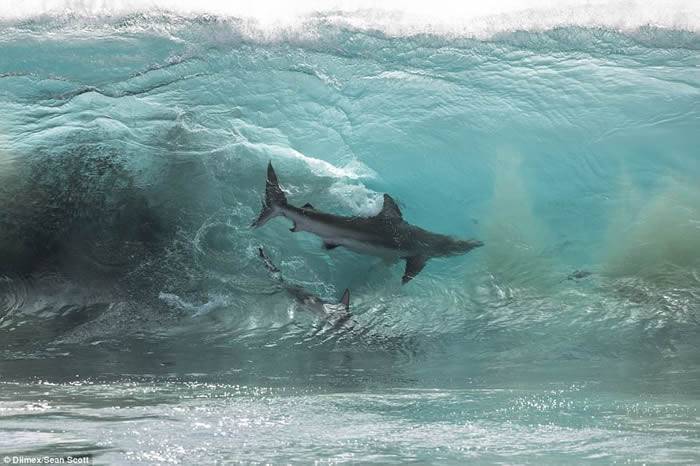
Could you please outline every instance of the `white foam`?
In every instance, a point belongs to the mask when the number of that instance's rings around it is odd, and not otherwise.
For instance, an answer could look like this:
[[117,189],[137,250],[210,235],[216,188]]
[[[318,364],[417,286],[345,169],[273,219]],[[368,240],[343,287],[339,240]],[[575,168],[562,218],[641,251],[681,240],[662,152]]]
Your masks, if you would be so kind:
[[264,128],[240,119],[233,119],[235,140],[231,145],[244,147],[250,152],[256,154],[264,161],[282,159],[295,160],[301,162],[315,175],[336,178],[342,178],[354,180],[374,177],[376,174],[367,166],[356,160],[352,160],[343,167],[338,167],[324,160],[303,153],[291,147],[287,138],[282,132],[275,128]]
[[381,194],[371,190],[360,184],[350,184],[343,182],[337,182],[329,187],[329,193],[337,199],[344,206],[357,215],[364,216],[370,216],[375,215],[380,211],[383,204],[383,198]]
[[198,317],[209,313],[215,310],[223,308],[229,305],[229,301],[226,297],[219,295],[214,295],[208,302],[201,304],[196,304],[186,301],[176,294],[161,292],[158,297],[167,304],[185,311],[191,314],[192,317]]
[[700,28],[700,2],[692,0],[493,0],[486,2],[469,2],[457,0],[384,0],[379,7],[375,0],[299,0],[292,2],[280,0],[257,0],[253,2],[232,2],[225,0],[28,0],[21,2],[10,0],[0,0],[0,18],[17,19],[43,15],[115,16],[156,11],[165,11],[184,16],[207,14],[248,20],[247,31],[251,36],[271,38],[279,34],[304,33],[314,21],[350,26],[362,30],[380,30],[389,35],[406,35],[422,33],[475,36],[479,37],[510,30],[539,30],[562,26],[606,27],[623,30],[629,30],[649,25],[697,32]]
[[257,143],[246,141],[235,143],[244,146],[252,152],[258,153],[263,157],[275,159],[290,159],[299,161],[306,165],[311,172],[316,175],[337,178],[358,179],[371,177],[372,173],[370,169],[359,162],[352,162],[344,167],[337,167],[330,163],[318,158],[308,156],[288,146],[262,143]]

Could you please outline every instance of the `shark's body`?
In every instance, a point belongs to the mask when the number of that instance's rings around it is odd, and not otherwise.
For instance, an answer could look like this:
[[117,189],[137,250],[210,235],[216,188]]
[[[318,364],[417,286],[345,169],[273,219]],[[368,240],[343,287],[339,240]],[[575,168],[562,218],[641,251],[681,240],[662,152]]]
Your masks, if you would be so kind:
[[406,259],[406,267],[401,283],[406,283],[417,275],[423,268],[428,259],[435,257],[442,257],[465,254],[472,249],[483,245],[482,241],[456,239],[448,236],[430,232],[405,222],[398,206],[388,194],[384,194],[384,204],[380,213],[372,217],[345,217],[318,211],[308,204],[300,208],[289,204],[279,185],[274,169],[270,163],[267,171],[266,194],[261,213],[252,226],[259,227],[275,216],[284,216],[293,222],[292,232],[306,231],[321,237],[327,250],[342,246],[359,253],[381,257],[389,261]]
[[349,306],[349,289],[345,290],[339,303],[333,303],[325,300],[300,286],[288,283],[280,274],[280,270],[275,266],[265,253],[262,247],[258,249],[260,258],[262,259],[266,267],[275,277],[280,283],[286,292],[301,306],[322,318],[332,322],[337,328],[348,321],[351,317]]

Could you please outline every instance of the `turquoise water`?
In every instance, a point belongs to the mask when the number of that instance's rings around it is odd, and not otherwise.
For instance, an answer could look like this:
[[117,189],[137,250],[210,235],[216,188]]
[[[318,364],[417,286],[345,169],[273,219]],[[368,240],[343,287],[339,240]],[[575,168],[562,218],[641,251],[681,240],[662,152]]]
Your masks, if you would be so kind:
[[[700,37],[694,32],[646,26],[629,31],[573,26],[496,33],[487,37],[430,34],[396,35],[320,22],[307,34],[251,35],[245,23],[213,16],[194,17],[130,15],[88,19],[64,16],[0,22],[0,455],[89,455],[99,464],[247,462],[474,463],[699,463],[700,443]],[[431,260],[418,277],[401,287],[403,267],[341,249],[323,251],[318,237],[288,231],[288,222],[277,218],[257,231],[248,227],[259,211],[268,160],[273,162],[290,202],[345,215],[373,215],[386,191],[398,201],[407,221],[439,233],[482,240],[486,245],[464,256]],[[350,287],[353,329],[335,329],[293,302],[256,256],[262,244],[287,279],[332,302]]]

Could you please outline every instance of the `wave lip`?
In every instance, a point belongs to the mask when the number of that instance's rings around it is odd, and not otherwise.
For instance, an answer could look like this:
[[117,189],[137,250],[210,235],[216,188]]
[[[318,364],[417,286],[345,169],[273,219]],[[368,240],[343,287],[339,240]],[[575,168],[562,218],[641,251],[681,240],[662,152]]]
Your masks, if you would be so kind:
[[689,0],[652,1],[630,0],[595,1],[581,0],[530,0],[526,2],[513,0],[501,0],[480,4],[466,3],[448,0],[402,2],[398,0],[383,2],[381,9],[369,0],[339,1],[306,0],[286,3],[270,0],[262,0],[253,3],[225,2],[221,0],[204,0],[197,2],[185,0],[119,0],[112,2],[101,0],[29,0],[20,4],[5,0],[0,2],[0,18],[6,23],[43,20],[60,18],[96,24],[115,22],[141,15],[148,22],[156,18],[206,18],[210,20],[232,20],[242,25],[243,34],[251,39],[277,40],[291,36],[310,38],[315,36],[319,25],[331,25],[363,31],[376,31],[395,37],[425,34],[453,37],[489,38],[500,33],[516,31],[540,31],[563,27],[606,28],[623,31],[632,31],[649,26],[660,28],[696,32],[700,31],[700,3]]

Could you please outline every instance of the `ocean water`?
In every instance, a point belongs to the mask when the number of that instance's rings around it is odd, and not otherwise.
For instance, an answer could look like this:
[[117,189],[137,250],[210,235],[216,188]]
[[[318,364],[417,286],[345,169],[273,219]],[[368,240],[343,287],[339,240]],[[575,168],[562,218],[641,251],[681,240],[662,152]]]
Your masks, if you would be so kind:
[[[0,456],[89,456],[94,464],[326,463],[517,464],[700,463],[700,46],[697,6],[675,1],[673,7],[563,10],[552,8],[441,23],[370,11],[313,13],[290,24],[238,16],[161,10],[69,11],[6,15],[0,23]],[[410,284],[400,286],[403,267],[341,249],[326,252],[314,235],[288,232],[288,221],[277,218],[256,231],[249,227],[259,212],[268,160],[272,162],[290,201],[345,215],[374,215],[385,192],[394,196],[409,222],[443,234],[482,240],[486,244],[464,256],[432,260]],[[333,302],[349,287],[354,327],[337,329],[295,303],[263,266],[256,252],[263,245],[285,279]]]

